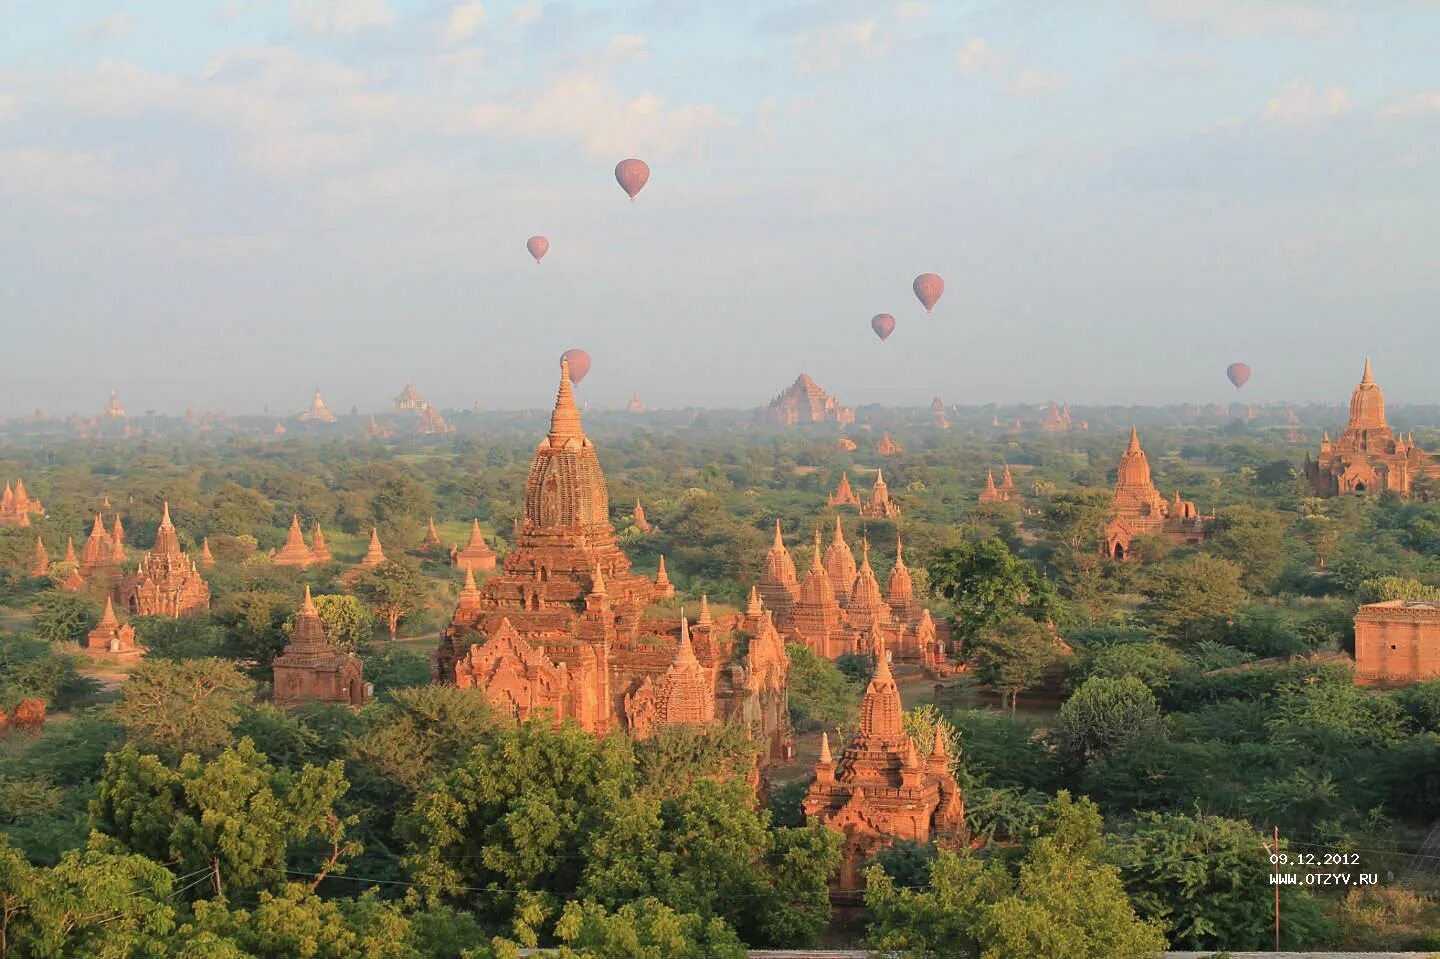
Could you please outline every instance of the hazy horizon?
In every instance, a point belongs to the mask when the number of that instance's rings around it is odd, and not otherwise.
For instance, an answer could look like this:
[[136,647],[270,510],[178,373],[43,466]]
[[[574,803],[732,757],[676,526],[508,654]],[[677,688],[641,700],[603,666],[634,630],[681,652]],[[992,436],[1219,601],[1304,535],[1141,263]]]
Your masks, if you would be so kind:
[[[976,3],[458,3],[346,0],[192,4],[0,0],[1,304],[9,363],[0,377],[0,416],[99,411],[113,388],[128,410],[298,413],[318,386],[333,410],[383,411],[407,379],[439,408],[542,408],[553,398],[557,354],[583,346],[595,363],[579,394],[595,408],[623,405],[633,390],[652,408],[761,406],[805,371],[847,406],[1067,402],[1077,405],[1345,402],[1368,352],[1390,403],[1440,403],[1431,368],[1440,328],[1427,313],[1440,291],[1431,235],[1439,216],[1440,2],[1415,0],[1385,5],[1319,0],[1122,0],[1054,8]],[[647,160],[653,176],[633,205],[613,182],[613,165],[629,155]],[[910,280],[931,270],[948,285],[932,317],[912,297]],[[899,326],[883,346],[868,329],[873,313],[892,312]],[[1254,367],[1252,382],[1237,394],[1223,373],[1237,359]],[[529,234],[549,236],[550,254],[537,266],[523,248]]]

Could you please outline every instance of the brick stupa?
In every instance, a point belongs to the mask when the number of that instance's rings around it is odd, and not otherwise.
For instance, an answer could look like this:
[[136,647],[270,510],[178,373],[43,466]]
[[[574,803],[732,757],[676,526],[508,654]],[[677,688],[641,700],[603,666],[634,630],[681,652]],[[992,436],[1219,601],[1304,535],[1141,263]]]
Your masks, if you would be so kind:
[[1106,555],[1121,561],[1130,555],[1135,537],[1143,535],[1160,536],[1175,544],[1197,545],[1206,537],[1206,519],[1198,514],[1194,503],[1183,500],[1177,490],[1174,502],[1167,502],[1154,485],[1148,460],[1140,444],[1137,430],[1132,427],[1129,443],[1121,458],[1111,505],[1111,513],[1104,530]]
[[[788,662],[780,636],[764,615],[750,620],[737,615],[684,627],[671,615],[649,618],[645,611],[664,593],[657,582],[633,571],[610,522],[608,494],[594,445],[584,432],[566,362],[562,361],[559,387],[548,433],[538,444],[526,484],[524,510],[503,568],[477,589],[469,569],[458,605],[433,657],[435,679],[482,692],[503,715],[524,719],[543,709],[557,722],[570,718],[597,735],[619,728],[640,739],[671,723],[731,721],[742,724],[773,759],[781,755],[789,733],[787,708]],[[742,629],[752,634],[743,653],[734,639]]]
[[305,568],[313,564],[317,561],[310,547],[306,544],[297,514],[293,514],[286,541],[280,550],[274,554],[272,560],[275,565]]
[[17,479],[13,487],[7,480],[3,491],[0,495],[0,528],[11,527],[27,527],[31,525],[31,516],[44,516],[44,511],[40,501],[30,497],[22,479]]
[[1415,479],[1440,480],[1440,461],[1416,446],[1411,436],[1395,433],[1386,421],[1384,394],[1373,379],[1370,360],[1367,356],[1361,381],[1352,394],[1347,425],[1338,438],[1332,442],[1327,430],[1321,442],[1318,460],[1306,455],[1302,472],[1316,495],[1324,497],[1353,493],[1390,491],[1401,496],[1410,496]]
[[835,398],[827,393],[807,374],[802,373],[793,384],[773,399],[764,411],[763,418],[774,425],[791,426],[806,423],[834,423],[842,427],[853,423],[855,418],[854,409],[839,404]]
[[362,664],[354,654],[342,652],[332,644],[310,594],[310,588],[307,584],[303,602],[295,617],[290,641],[273,663],[273,696],[278,705],[292,705],[305,702],[319,702],[358,706],[363,705],[368,697],[362,675]]
[[104,613],[100,622],[88,634],[83,650],[87,656],[98,659],[137,660],[144,655],[145,649],[137,643],[134,630],[129,624],[119,624],[111,599],[107,595]]
[[467,543],[464,547],[452,550],[451,559],[453,565],[478,570],[494,570],[497,564],[497,555],[487,544],[477,518],[473,519],[471,532]]
[[897,519],[901,514],[900,507],[890,498],[888,486],[883,477],[883,470],[877,470],[876,478],[873,484],[869,500],[860,507],[860,515],[863,517],[881,519]]
[[966,833],[963,796],[951,772],[943,738],[938,731],[924,758],[904,729],[900,695],[883,646],[876,650],[876,668],[862,701],[859,727],[837,763],[833,760],[827,734],[822,734],[821,754],[815,768],[815,778],[801,806],[808,820],[823,824],[844,834],[843,859],[834,887],[843,894],[863,887],[863,869],[876,852],[898,840],[926,844],[937,839],[962,840]]
[[210,592],[195,563],[181,551],[178,535],[171,519],[167,501],[163,508],[162,517],[152,549],[146,553],[135,573],[127,578],[122,588],[123,605],[136,615],[178,617],[202,613],[209,609]]

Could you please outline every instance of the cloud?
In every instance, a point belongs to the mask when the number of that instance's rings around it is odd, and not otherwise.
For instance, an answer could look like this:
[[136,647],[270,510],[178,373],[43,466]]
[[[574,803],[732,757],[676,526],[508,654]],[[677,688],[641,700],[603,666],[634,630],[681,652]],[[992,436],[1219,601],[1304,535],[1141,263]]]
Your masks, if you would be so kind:
[[27,146],[0,150],[0,196],[8,196],[17,202],[43,202],[67,216],[83,215],[100,202],[121,198],[133,198],[144,188],[145,179],[138,175],[120,170],[108,151],[92,151],[54,147]]
[[611,38],[608,44],[608,52],[618,59],[628,59],[642,56],[648,53],[648,42],[645,36],[634,34],[617,34]]
[[987,41],[982,38],[972,38],[955,53],[955,68],[962,74],[969,74],[997,69],[1003,65],[1004,59],[990,47]]
[[444,40],[452,44],[464,42],[474,36],[485,19],[486,13],[484,6],[480,2],[460,3],[452,9],[445,29]]
[[1290,34],[1313,35],[1334,31],[1347,25],[1348,21],[1314,4],[1290,0],[1143,0],[1143,6],[1154,16],[1181,26],[1233,37],[1251,37],[1272,34]]
[[1040,96],[1059,92],[1069,85],[1069,77],[1061,74],[1045,72],[1026,68],[1021,68],[1006,88],[1007,92],[1020,97]]
[[963,76],[979,75],[987,77],[992,85],[1011,96],[1022,97],[1042,96],[1060,92],[1068,86],[1070,78],[1065,75],[1016,64],[1012,55],[994,49],[985,39],[977,37],[969,40],[955,52],[954,61],[956,71]]
[[839,71],[859,60],[879,58],[889,52],[894,43],[874,19],[831,25],[802,35],[794,41],[795,68],[799,74],[830,73]]
[[294,0],[291,9],[292,19],[299,25],[313,32],[342,34],[358,32],[366,29],[392,25],[396,19],[394,12],[390,10],[385,0]]
[[517,27],[525,25],[539,18],[541,14],[541,5],[537,3],[535,4],[529,4],[516,7],[512,15],[513,22]]
[[627,99],[605,80],[588,74],[572,74],[556,79],[529,102],[519,105],[488,103],[471,108],[452,129],[455,133],[478,133],[577,144],[593,158],[612,158],[643,153],[658,156],[693,155],[703,150],[703,140],[715,131],[736,125],[734,120],[707,104],[688,104],[671,108],[664,98],[649,92]]
[[[1380,111],[1383,116],[1390,117],[1408,116],[1425,113],[1440,112],[1440,91],[1421,91],[1409,95],[1402,99],[1385,105]],[[0,116],[3,116],[3,98],[0,98]]]
[[80,37],[88,40],[109,41],[117,40],[131,32],[135,25],[134,18],[126,14],[115,14],[104,18],[86,22],[81,24],[77,31]]
[[1310,82],[1296,79],[1288,83],[1267,101],[1264,110],[1265,117],[1283,121],[1322,119],[1342,115],[1351,111],[1353,107],[1350,97],[1344,88],[1332,87],[1324,91],[1317,91]]
[[894,15],[897,20],[904,22],[916,21],[925,19],[929,13],[929,4],[918,0],[906,0],[895,7]]
[[18,114],[19,110],[20,98],[15,94],[0,91],[0,122]]

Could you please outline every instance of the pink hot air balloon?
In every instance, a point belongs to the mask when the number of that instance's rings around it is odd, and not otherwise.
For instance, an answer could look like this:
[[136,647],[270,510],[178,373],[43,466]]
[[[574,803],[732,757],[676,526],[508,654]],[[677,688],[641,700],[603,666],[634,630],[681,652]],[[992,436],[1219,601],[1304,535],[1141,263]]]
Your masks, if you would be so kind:
[[581,382],[591,368],[591,358],[586,351],[579,349],[570,349],[562,354],[561,360],[568,362],[571,382],[577,385]]
[[873,331],[882,342],[886,340],[892,333],[896,325],[894,317],[889,314],[882,313],[874,316],[871,321],[871,326]]
[[628,195],[633,202],[636,196],[646,184],[650,175],[650,170],[647,164],[641,160],[632,158],[620,161],[615,168],[615,177],[619,185]]
[[932,273],[925,273],[916,277],[912,285],[915,294],[925,308],[928,313],[932,311],[933,307],[944,292],[944,281],[940,276]]
[[548,251],[549,247],[549,242],[547,238],[541,235],[530,236],[526,244],[527,249],[538,264],[542,260]]
[[1226,375],[1232,383],[1237,389],[1241,388],[1249,381],[1251,374],[1251,367],[1247,364],[1239,362],[1231,364],[1227,369]]

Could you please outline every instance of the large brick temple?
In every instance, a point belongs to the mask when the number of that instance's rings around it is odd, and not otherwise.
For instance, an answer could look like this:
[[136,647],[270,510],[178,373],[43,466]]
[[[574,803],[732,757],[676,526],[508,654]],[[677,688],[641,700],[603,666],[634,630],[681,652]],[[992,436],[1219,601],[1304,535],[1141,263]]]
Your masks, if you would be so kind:
[[1167,501],[1153,483],[1149,463],[1138,436],[1138,431],[1132,428],[1130,439],[1119,463],[1109,519],[1104,528],[1104,548],[1107,555],[1118,560],[1126,559],[1131,553],[1134,539],[1142,535],[1156,535],[1176,544],[1194,545],[1202,542],[1207,533],[1207,519],[1199,514],[1194,503],[1182,499],[1178,489],[1172,502]]
[[669,584],[633,572],[611,524],[607,489],[593,443],[585,434],[574,399],[568,364],[563,362],[549,433],[539,442],[526,484],[524,510],[513,548],[499,572],[477,587],[470,567],[458,604],[432,658],[435,680],[481,691],[499,708],[522,721],[541,709],[597,734],[620,728],[641,739],[662,726],[743,722],[774,758],[781,757],[788,735],[788,657],[771,615],[755,599],[745,613],[713,617],[703,598],[693,625],[680,616],[650,614],[650,606],[672,595]]
[[901,699],[883,646],[876,650],[876,668],[862,701],[859,727],[837,762],[833,760],[827,734],[822,734],[822,746],[814,777],[802,806],[806,816],[844,834],[842,864],[835,882],[839,892],[851,892],[863,886],[863,872],[868,860],[884,847],[899,839],[923,844],[936,839],[961,839],[965,836],[964,799],[950,769],[951,758],[938,731],[932,743],[926,743],[924,756],[904,729]]
[[1318,496],[1329,496],[1370,491],[1388,491],[1409,497],[1417,477],[1440,481],[1440,462],[1417,447],[1410,436],[1396,434],[1386,422],[1384,394],[1373,379],[1370,360],[1367,356],[1361,381],[1352,394],[1347,425],[1337,440],[1332,441],[1327,431],[1323,437],[1317,460],[1312,460],[1307,452],[1303,469],[1305,477]]

